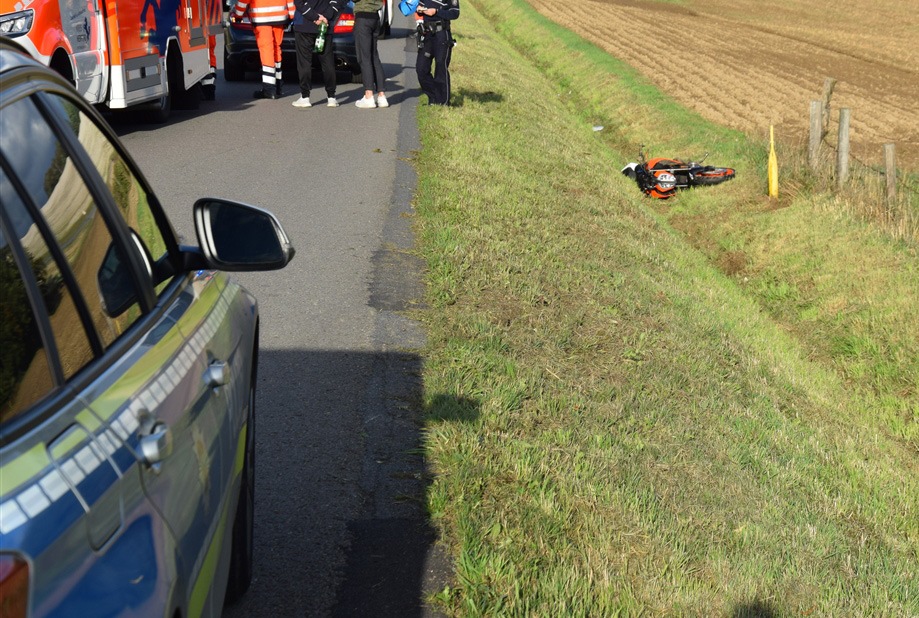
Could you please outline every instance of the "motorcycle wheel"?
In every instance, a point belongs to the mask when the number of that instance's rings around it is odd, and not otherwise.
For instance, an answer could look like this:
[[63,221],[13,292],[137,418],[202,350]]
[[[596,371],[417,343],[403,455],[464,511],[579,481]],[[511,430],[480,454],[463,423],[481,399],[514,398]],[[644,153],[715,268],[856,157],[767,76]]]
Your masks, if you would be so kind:
[[735,175],[734,169],[730,168],[711,168],[694,174],[694,184],[701,186],[715,185],[733,179]]

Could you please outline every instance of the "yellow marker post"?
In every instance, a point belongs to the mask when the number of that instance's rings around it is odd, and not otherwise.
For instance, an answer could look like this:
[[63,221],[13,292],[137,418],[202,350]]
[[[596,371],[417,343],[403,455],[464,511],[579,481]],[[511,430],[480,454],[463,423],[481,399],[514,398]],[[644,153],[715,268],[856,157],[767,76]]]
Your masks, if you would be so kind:
[[770,151],[768,161],[768,167],[767,171],[768,175],[768,194],[770,198],[778,198],[778,168],[777,159],[774,146],[774,135],[773,126],[770,124]]

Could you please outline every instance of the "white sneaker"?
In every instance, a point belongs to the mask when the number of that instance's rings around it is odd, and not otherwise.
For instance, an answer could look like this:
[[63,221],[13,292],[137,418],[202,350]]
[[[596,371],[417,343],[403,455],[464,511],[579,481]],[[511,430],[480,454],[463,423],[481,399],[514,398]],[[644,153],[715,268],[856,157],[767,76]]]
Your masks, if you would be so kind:
[[360,99],[355,103],[356,107],[363,109],[367,109],[374,108],[377,106],[373,98],[374,97],[367,98],[365,97]]
[[328,107],[337,107],[340,105],[335,97],[328,97],[327,104]]
[[309,97],[301,97],[294,101],[292,104],[293,107],[302,108],[307,108],[311,107],[311,103]]
[[385,108],[389,106],[388,100],[387,100],[386,96],[381,94],[377,96],[376,103],[377,107],[381,108]]

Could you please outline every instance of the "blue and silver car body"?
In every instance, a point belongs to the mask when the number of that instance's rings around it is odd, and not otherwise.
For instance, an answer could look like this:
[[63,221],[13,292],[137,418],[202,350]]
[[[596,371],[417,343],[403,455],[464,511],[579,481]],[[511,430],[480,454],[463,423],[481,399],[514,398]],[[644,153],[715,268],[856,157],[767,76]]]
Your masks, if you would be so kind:
[[[0,476],[0,545],[4,552],[14,549],[29,561],[32,581],[32,615],[117,616],[129,610],[133,615],[170,616],[163,609],[187,607],[190,615],[220,615],[229,564],[231,533],[244,453],[257,312],[254,300],[221,274],[208,274],[177,281],[178,292],[160,319],[112,365],[106,367],[45,420],[4,446]],[[147,438],[157,438],[157,423],[168,429],[174,444],[152,444]]]
[[[0,285],[0,312],[5,323],[25,326],[2,330],[0,417],[0,600],[5,616],[219,616],[225,599],[241,596],[251,580],[254,489],[254,412],[259,315],[255,298],[222,271],[282,269],[294,252],[278,221],[269,212],[227,200],[201,199],[193,208],[200,247],[181,247],[154,194],[108,125],[62,79],[0,38]],[[16,141],[16,125],[27,124],[29,140]],[[54,147],[34,138],[45,131]],[[86,351],[74,350],[74,341],[86,341]]]

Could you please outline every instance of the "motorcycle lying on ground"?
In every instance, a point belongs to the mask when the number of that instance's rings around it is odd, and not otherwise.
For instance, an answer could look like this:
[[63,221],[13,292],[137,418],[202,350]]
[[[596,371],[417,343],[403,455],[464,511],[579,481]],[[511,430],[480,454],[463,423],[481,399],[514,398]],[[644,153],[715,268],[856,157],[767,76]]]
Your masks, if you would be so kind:
[[676,194],[677,190],[718,184],[735,178],[735,170],[731,168],[702,165],[708,153],[697,162],[693,161],[685,162],[681,160],[660,157],[646,160],[643,143],[639,149],[639,163],[631,162],[622,169],[622,173],[636,181],[639,187],[645,194],[658,199],[667,199]]

